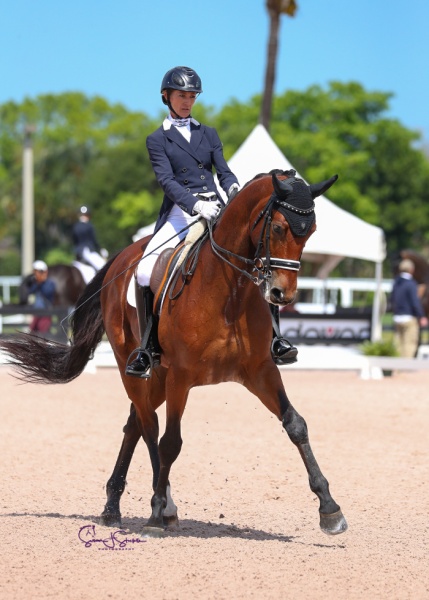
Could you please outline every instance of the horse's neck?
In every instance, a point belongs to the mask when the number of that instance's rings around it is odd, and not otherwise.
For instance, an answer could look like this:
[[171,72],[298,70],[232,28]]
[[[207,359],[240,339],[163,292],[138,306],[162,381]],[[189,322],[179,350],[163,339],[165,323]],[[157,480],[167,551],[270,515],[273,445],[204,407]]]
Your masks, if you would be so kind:
[[220,250],[215,251],[212,247],[209,238],[205,244],[200,259],[200,271],[198,288],[201,294],[206,289],[216,289],[216,297],[220,308],[223,298],[227,304],[232,302],[236,295],[236,290],[240,289],[240,301],[255,293],[260,297],[259,290],[244,272],[250,275],[252,268],[243,259],[253,260],[255,252],[249,233],[250,228],[248,215],[243,219],[243,211],[230,210],[228,214],[224,214],[213,232],[213,239],[220,248],[232,254],[225,253]]
[[242,206],[232,204],[228,206],[214,233],[214,240],[219,246],[238,255],[249,259],[254,257],[255,250],[252,245],[250,234],[249,212],[245,210]]

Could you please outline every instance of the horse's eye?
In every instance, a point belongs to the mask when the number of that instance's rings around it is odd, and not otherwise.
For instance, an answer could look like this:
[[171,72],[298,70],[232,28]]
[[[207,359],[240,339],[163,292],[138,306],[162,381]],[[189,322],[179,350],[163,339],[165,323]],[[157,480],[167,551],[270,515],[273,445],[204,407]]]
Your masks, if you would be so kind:
[[277,224],[273,224],[273,232],[280,235],[282,232],[283,231],[281,226]]

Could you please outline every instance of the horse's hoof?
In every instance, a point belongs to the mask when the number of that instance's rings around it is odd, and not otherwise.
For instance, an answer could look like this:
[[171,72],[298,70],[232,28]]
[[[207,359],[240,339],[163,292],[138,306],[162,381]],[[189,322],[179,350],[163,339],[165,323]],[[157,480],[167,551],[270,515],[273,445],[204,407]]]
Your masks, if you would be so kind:
[[102,525],[110,527],[120,527],[122,526],[121,515],[120,513],[112,514],[114,513],[102,513],[99,519],[101,525]]
[[165,530],[164,528],[156,527],[147,525],[145,526],[144,526],[141,534],[142,538],[159,538],[163,537]]
[[179,520],[177,514],[174,515],[166,516],[164,514],[163,519],[164,526],[170,530],[179,528]]
[[346,531],[348,527],[345,519],[340,509],[339,511],[331,514],[324,514],[320,513],[320,527],[323,532],[329,535],[335,535],[340,534]]

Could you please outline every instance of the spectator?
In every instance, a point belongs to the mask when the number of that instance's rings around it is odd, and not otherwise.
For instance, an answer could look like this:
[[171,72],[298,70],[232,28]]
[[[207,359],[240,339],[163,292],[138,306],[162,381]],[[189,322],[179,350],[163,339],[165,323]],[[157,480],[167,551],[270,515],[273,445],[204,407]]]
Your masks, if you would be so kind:
[[[55,284],[53,280],[49,279],[48,274],[48,268],[45,262],[37,259],[33,264],[33,276],[30,278],[28,286],[28,294],[36,296],[32,306],[38,309],[48,309],[53,306],[55,295]],[[44,334],[50,331],[52,319],[50,315],[35,315],[30,325],[30,332]]]
[[413,262],[409,259],[403,259],[399,265],[399,273],[394,282],[391,299],[395,334],[394,333],[395,342],[400,356],[410,358],[416,357],[419,341],[419,327],[427,327],[428,322],[418,295],[417,283],[413,277],[415,267]]

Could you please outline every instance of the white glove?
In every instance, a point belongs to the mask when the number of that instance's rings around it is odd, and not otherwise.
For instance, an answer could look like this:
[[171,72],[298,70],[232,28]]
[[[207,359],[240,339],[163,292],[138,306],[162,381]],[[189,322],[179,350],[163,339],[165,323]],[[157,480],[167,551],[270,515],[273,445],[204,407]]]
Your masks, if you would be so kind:
[[203,200],[198,200],[195,204],[193,208],[194,212],[199,214],[205,219],[210,222],[215,219],[219,214],[221,210],[222,206],[219,200],[213,201],[212,202]]
[[227,194],[228,198],[228,201],[230,201],[236,196],[240,189],[239,185],[237,183],[233,183],[230,187]]

